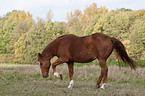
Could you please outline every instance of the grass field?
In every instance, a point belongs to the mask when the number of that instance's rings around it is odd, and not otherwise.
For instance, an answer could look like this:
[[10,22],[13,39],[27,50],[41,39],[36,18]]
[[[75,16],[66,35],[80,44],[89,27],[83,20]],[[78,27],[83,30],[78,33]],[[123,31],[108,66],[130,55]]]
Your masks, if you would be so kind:
[[69,86],[69,81],[68,70],[66,65],[58,66],[57,68],[58,72],[63,74],[63,79],[62,81],[55,77],[53,75],[52,69],[50,69],[50,77],[48,78],[43,78],[40,74],[39,66],[37,65],[14,65],[16,64],[11,65],[1,64],[0,67],[0,96],[145,96],[145,68],[138,67],[136,71],[130,69],[130,68],[126,67],[122,67],[120,70],[118,66],[109,66],[108,79],[108,85],[107,85],[105,90],[97,89],[95,86],[97,80],[100,74],[100,67],[98,66],[93,65],[89,66],[85,65],[86,66],[75,67],[74,82],[75,83],[74,88],[70,89],[67,88],[68,84]]

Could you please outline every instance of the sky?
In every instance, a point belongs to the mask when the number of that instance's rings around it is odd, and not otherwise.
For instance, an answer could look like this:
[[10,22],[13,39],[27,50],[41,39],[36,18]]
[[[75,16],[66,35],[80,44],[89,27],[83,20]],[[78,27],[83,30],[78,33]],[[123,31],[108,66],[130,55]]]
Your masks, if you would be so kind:
[[134,10],[145,9],[145,0],[0,0],[0,16],[4,16],[7,12],[11,12],[13,10],[25,10],[23,11],[28,12],[28,10],[35,20],[38,17],[45,19],[46,19],[46,16],[49,10],[52,10],[54,17],[53,15],[52,21],[67,21],[66,18],[66,16],[67,12],[74,11],[72,10],[79,9],[83,11],[87,6],[88,6],[94,3],[97,3],[97,7],[104,6],[110,10],[116,10],[118,8],[127,8]]

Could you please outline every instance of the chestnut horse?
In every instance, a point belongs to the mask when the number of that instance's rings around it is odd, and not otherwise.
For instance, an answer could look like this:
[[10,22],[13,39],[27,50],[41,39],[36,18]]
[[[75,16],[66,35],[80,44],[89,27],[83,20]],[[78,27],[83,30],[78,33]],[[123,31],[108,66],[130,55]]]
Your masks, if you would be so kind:
[[[52,65],[52,70],[53,68],[54,75],[61,79],[62,79],[62,75],[57,72],[56,70],[56,66],[63,63],[67,63],[68,65],[70,79],[70,83],[68,87],[68,88],[72,88],[74,84],[73,78],[74,70],[74,62],[84,63],[94,61],[92,60],[98,59],[99,63],[101,67],[101,74],[98,79],[96,85],[99,89],[99,87],[103,89],[104,89],[104,87],[107,83],[107,77],[108,69],[106,63],[107,58],[109,57],[113,50],[114,49],[115,49],[117,54],[125,63],[130,65],[131,68],[135,69],[136,67],[135,62],[128,56],[123,44],[118,40],[101,33],[96,33],[91,35],[82,37],[78,37],[74,35],[70,34],[68,35],[64,35],[59,37],[53,41],[45,48],[41,54],[39,52],[38,54],[38,58],[40,66],[42,76],[46,78],[47,76],[48,78],[49,69],[51,65],[50,60],[53,56],[57,56],[58,58]],[[103,83],[101,87],[99,86],[103,78]]]

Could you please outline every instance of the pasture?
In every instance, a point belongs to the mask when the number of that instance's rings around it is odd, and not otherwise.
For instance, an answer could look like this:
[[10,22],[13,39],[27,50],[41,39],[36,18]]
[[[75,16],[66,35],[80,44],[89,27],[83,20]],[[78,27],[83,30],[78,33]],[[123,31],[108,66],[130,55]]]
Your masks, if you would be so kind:
[[63,64],[65,65],[57,66],[57,71],[63,75],[63,80],[59,80],[59,79],[53,76],[53,73],[51,67],[49,72],[50,76],[47,78],[43,78],[40,74],[40,70],[38,65],[15,65],[15,64],[7,66],[7,64],[0,64],[0,96],[145,96],[145,67],[141,68],[142,67],[138,67],[136,71],[132,70],[128,67],[122,67],[120,70],[118,66],[109,66],[108,77],[108,85],[107,85],[105,90],[99,89],[95,87],[96,81],[100,74],[100,70],[101,70],[100,66],[96,65],[86,66],[88,65],[82,66],[75,66],[74,81],[75,86],[71,89],[66,88],[69,84],[69,80],[68,71],[67,65]]

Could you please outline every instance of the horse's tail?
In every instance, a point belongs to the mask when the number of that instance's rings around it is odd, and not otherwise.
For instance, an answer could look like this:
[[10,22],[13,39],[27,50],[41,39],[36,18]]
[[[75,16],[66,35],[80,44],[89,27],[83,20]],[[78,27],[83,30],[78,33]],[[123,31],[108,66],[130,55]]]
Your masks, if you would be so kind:
[[123,44],[118,40],[116,38],[112,38],[111,40],[113,43],[113,45],[115,49],[117,54],[122,60],[124,62],[127,64],[129,64],[130,67],[134,69],[136,69],[136,62],[131,59],[128,55]]

